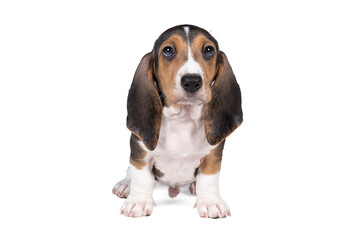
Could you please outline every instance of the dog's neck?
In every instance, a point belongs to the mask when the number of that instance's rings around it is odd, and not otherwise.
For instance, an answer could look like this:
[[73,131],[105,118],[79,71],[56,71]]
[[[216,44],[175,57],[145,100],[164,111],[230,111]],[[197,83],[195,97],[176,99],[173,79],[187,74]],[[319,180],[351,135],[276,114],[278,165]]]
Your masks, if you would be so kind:
[[178,106],[164,107],[163,111],[159,138],[157,147],[153,153],[154,154],[166,155],[167,157],[171,156],[175,158],[187,156],[192,156],[199,153],[204,155],[208,154],[210,147],[206,140],[204,125],[204,121],[202,117],[203,105],[176,105]]

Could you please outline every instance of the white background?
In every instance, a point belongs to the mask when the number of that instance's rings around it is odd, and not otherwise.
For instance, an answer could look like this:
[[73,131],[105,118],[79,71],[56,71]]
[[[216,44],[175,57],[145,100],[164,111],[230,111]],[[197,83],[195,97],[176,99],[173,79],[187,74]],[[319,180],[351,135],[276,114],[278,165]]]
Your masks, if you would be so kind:
[[[359,174],[360,144],[360,10],[358,1],[188,1],[13,1],[0,2],[0,219],[0,239],[196,239],[360,239],[360,179]],[[124,176],[128,165],[130,133],[125,126],[127,93],[135,70],[142,56],[151,50],[155,40],[167,28],[184,23],[198,25],[210,31],[228,57],[242,90],[244,118],[244,124],[229,137],[225,147],[220,182],[221,194],[231,207],[232,217],[218,220],[201,219],[192,207],[196,199],[185,190],[175,199],[168,198],[166,187],[156,187],[154,196],[157,206],[149,218],[131,219],[118,215],[123,201],[111,193],[112,186]]]

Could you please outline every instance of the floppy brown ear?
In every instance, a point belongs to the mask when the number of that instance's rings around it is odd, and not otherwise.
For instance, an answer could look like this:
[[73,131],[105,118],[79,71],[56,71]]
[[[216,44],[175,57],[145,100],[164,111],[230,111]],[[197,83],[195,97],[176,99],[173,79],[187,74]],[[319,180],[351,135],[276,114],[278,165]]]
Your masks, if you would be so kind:
[[148,52],[142,59],[136,70],[132,84],[128,95],[127,108],[128,112],[127,121],[127,126],[133,134],[135,134],[144,144],[149,150],[154,150],[158,141],[161,121],[162,107],[161,101],[153,80],[153,66],[152,68],[153,61],[152,54]]
[[219,66],[217,76],[211,89],[212,93],[212,100],[205,106],[204,113],[205,130],[207,141],[212,145],[218,144],[234,131],[243,121],[243,115],[241,105],[241,94],[240,89],[226,56],[223,52],[220,52],[219,57]]

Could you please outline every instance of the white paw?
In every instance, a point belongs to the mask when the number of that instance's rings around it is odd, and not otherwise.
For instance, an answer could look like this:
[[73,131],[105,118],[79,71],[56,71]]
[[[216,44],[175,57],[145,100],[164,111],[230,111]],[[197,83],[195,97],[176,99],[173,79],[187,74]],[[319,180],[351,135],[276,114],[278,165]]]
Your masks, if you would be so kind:
[[198,212],[200,216],[200,217],[209,218],[224,218],[228,216],[231,216],[230,210],[226,202],[220,198],[217,200],[210,201],[202,200],[197,200],[194,207],[197,207]]
[[130,188],[130,179],[123,179],[123,180],[119,182],[116,184],[115,185],[112,190],[112,193],[121,198],[127,198],[128,194],[129,196]]
[[152,199],[140,200],[131,200],[127,199],[123,204],[121,210],[121,214],[122,214],[128,217],[134,217],[149,216],[151,213],[154,205],[155,205],[153,200]]

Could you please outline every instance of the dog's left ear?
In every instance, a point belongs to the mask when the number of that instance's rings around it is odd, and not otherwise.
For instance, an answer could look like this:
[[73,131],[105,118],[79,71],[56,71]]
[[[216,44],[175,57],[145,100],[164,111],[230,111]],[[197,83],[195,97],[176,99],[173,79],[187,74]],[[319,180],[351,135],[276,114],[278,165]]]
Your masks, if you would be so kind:
[[218,72],[211,88],[212,94],[212,100],[204,107],[204,113],[205,131],[207,140],[211,145],[215,145],[221,142],[237,128],[243,122],[243,115],[241,105],[241,94],[240,89],[234,74],[225,54],[220,51],[219,58],[219,63]]
[[161,121],[162,108],[162,104],[153,79],[153,60],[152,53],[147,53],[142,59],[135,73],[134,77],[128,96],[127,107],[128,111],[127,122],[127,126],[144,144],[151,151],[155,149],[158,141]]

